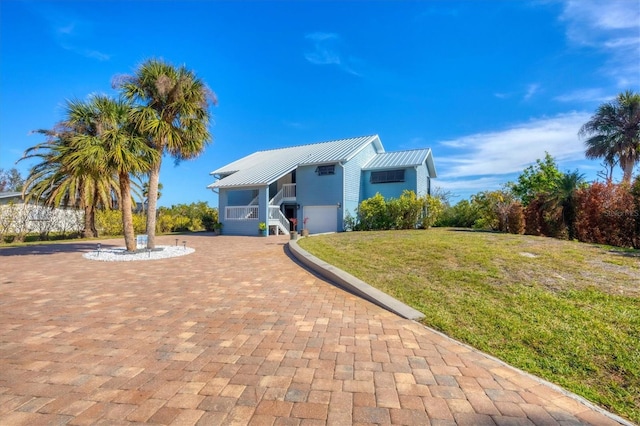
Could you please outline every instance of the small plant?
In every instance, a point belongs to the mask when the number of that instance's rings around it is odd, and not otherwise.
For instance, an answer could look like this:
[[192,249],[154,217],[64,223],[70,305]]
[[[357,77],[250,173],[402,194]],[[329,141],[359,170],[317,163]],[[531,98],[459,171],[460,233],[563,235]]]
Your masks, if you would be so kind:
[[267,230],[267,226],[265,222],[260,222],[258,225],[259,230],[261,231],[265,231]]
[[296,231],[297,229],[297,220],[296,218],[293,218],[289,219],[289,220],[293,226],[293,230]]
[[307,224],[309,218],[307,217],[306,216],[303,220],[303,228],[306,228],[306,224]]

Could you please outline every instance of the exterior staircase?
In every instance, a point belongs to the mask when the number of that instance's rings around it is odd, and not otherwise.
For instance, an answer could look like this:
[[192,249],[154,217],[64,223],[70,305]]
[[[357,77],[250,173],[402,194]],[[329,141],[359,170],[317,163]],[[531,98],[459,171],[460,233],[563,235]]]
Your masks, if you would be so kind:
[[[283,202],[296,200],[296,184],[283,184],[281,189],[276,194],[269,202],[269,227],[274,226],[277,231],[281,231],[285,234],[289,233],[290,229],[290,222],[281,211],[280,207]],[[257,201],[257,197],[253,200]]]

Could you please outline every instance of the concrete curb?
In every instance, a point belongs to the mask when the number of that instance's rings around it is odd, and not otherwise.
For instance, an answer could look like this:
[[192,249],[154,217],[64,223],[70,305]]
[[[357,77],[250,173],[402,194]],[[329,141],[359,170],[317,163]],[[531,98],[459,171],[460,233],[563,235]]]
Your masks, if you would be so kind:
[[298,245],[296,240],[291,240],[288,245],[293,256],[305,266],[319,275],[346,290],[360,297],[386,309],[406,319],[417,320],[424,318],[423,314],[361,280],[344,271],[321,260],[307,252]]

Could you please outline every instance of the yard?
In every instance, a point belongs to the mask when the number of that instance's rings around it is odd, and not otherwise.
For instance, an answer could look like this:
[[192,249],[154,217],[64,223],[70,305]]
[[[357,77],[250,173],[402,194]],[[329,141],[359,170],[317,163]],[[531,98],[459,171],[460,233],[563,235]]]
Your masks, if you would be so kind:
[[301,247],[320,258],[348,272],[424,313],[424,324],[533,374],[555,383],[619,415],[640,424],[640,252],[539,237],[436,228],[431,230],[340,233],[303,239],[299,242]]

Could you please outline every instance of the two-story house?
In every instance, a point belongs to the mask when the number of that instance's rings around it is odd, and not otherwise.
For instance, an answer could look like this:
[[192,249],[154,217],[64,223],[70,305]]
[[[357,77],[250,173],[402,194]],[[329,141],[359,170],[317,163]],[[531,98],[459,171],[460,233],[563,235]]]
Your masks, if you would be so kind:
[[343,230],[343,223],[348,214],[354,216],[360,202],[379,193],[386,198],[398,198],[404,190],[412,190],[420,196],[431,193],[431,179],[437,177],[431,149],[421,149],[392,152],[385,152],[378,135],[365,136],[257,152],[214,170],[211,174],[218,180],[207,187],[219,194],[219,213],[225,235],[257,235],[259,222],[267,223],[272,233],[277,231],[288,232],[291,228],[289,219],[296,218],[299,230],[305,227],[312,233],[334,232]]

